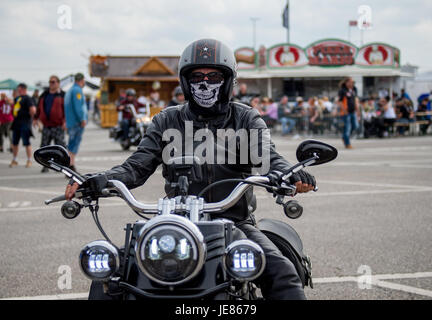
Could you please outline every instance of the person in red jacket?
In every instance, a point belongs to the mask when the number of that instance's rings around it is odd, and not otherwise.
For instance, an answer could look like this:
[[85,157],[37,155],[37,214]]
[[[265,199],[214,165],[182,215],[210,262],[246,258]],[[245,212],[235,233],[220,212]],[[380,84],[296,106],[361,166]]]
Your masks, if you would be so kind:
[[[65,92],[60,89],[60,79],[54,75],[49,78],[49,88],[42,93],[37,104],[37,111],[34,122],[40,121],[43,125],[41,144],[41,147],[49,145],[53,140],[55,144],[66,147],[65,140],[65,129],[64,98]],[[44,167],[41,172],[46,172],[49,170]]]
[[13,107],[13,102],[9,99],[7,97],[5,93],[1,93],[0,102],[0,152],[4,152],[3,145],[3,137],[9,137],[10,144],[9,151],[12,151],[11,147],[12,145],[12,139],[11,126],[14,118],[12,112]]

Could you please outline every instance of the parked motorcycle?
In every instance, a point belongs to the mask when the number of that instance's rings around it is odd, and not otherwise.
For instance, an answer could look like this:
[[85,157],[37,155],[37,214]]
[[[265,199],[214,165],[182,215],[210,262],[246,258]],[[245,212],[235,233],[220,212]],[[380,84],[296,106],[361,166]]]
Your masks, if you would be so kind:
[[[107,180],[106,175],[98,174],[88,177],[82,176],[68,168],[69,158],[67,151],[62,146],[48,146],[38,149],[34,154],[35,160],[43,166],[64,174],[79,184],[75,201],[66,201],[61,208],[62,215],[68,219],[75,219],[83,208],[89,208],[93,218],[104,239],[91,242],[82,249],[79,256],[79,264],[82,271],[92,282],[90,298],[101,298],[97,291],[103,291],[102,296],[117,299],[183,299],[250,300],[258,299],[256,280],[264,270],[266,261],[263,249],[256,243],[247,239],[232,221],[217,216],[230,208],[253,186],[262,187],[272,193],[288,218],[295,219],[300,217],[303,209],[295,199],[285,202],[284,198],[296,195],[296,187],[288,183],[290,176],[305,167],[326,163],[336,158],[337,150],[333,147],[318,141],[309,140],[300,144],[296,153],[299,163],[291,167],[281,181],[276,182],[266,176],[251,176],[245,179],[230,179],[218,181],[207,186],[196,196],[188,195],[189,183],[201,180],[202,174],[199,158],[191,156],[174,159],[168,170],[169,180],[178,191],[179,196],[172,198],[164,198],[153,204],[138,202],[124,184],[117,180]],[[294,229],[283,221],[262,218],[256,225],[294,264],[303,284],[312,286],[311,267],[310,259],[303,253],[302,241]],[[141,219],[126,226],[125,243],[120,247],[113,243],[105,232],[98,217],[98,199],[115,196],[122,198]],[[235,180],[239,183],[225,199],[214,203],[206,203],[201,196],[210,189]],[[65,200],[65,195],[45,201],[46,205]]]
[[148,126],[151,123],[150,110],[148,103],[145,108],[146,112],[145,113],[137,112],[135,107],[133,104],[129,104],[124,107],[128,108],[131,112],[133,116],[129,129],[128,138],[125,140],[123,140],[123,129],[120,124],[114,127],[109,130],[109,137],[119,142],[123,150],[128,150],[132,146],[138,146],[145,133]]

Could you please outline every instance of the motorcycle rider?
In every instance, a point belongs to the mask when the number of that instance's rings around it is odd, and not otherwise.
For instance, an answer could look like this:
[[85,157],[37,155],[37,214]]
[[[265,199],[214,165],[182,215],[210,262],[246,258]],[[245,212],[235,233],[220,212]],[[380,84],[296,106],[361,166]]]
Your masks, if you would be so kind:
[[120,127],[121,125],[123,135],[122,136],[122,143],[123,143],[128,139],[129,129],[132,123],[133,115],[129,107],[127,106],[130,104],[134,105],[136,110],[138,110],[138,103],[136,99],[136,91],[131,88],[126,90],[126,94],[125,98],[121,101],[117,107],[117,111],[121,112],[121,116]]
[[[192,121],[194,133],[197,129],[206,128],[214,133],[219,129],[247,130],[252,129],[266,130],[267,128],[257,111],[247,106],[230,100],[236,76],[236,61],[232,50],[220,41],[211,39],[201,39],[190,44],[184,51],[179,62],[179,75],[181,86],[187,102],[182,105],[167,108],[155,116],[136,152],[129,157],[123,164],[104,172],[108,179],[116,179],[121,181],[130,189],[141,186],[163,161],[162,151],[168,143],[161,138],[166,129],[177,129],[184,134],[186,121]],[[278,249],[255,225],[255,221],[249,209],[254,197],[251,190],[240,199],[236,205],[224,212],[222,217],[233,220],[238,228],[251,240],[259,244],[264,250],[267,262],[264,272],[257,281],[265,298],[278,300],[293,299],[306,299],[301,281],[292,262],[281,253]],[[243,178],[251,174],[252,164],[217,164],[203,166],[204,181],[192,182],[189,187],[189,193],[197,195],[205,186],[216,181],[229,178]],[[276,181],[292,166],[276,152],[273,144],[270,143],[270,177]],[[302,170],[290,177],[290,182],[296,185],[297,191],[301,193],[311,191],[315,185],[314,177]],[[229,195],[236,183],[234,182],[223,188],[212,188],[204,196],[206,202],[220,201]],[[72,181],[66,188],[65,197],[71,200],[79,186]],[[163,163],[163,176],[167,177],[167,163]],[[171,191],[168,182],[165,187],[167,194]],[[199,142],[193,141],[194,149]]]
[[179,105],[183,104],[185,102],[185,98],[182,90],[180,86],[177,86],[174,90],[172,100],[168,103],[167,107]]

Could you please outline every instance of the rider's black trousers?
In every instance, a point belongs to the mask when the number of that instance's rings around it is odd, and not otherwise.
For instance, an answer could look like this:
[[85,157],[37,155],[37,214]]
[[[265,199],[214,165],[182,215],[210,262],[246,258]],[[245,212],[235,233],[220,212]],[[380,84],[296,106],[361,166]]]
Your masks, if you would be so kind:
[[288,258],[284,257],[278,248],[259,230],[250,223],[244,223],[236,225],[247,237],[247,238],[257,243],[263,248],[266,258],[266,266],[262,275],[255,282],[260,285],[262,294],[265,299],[272,300],[302,300],[306,299],[301,281],[293,263]]

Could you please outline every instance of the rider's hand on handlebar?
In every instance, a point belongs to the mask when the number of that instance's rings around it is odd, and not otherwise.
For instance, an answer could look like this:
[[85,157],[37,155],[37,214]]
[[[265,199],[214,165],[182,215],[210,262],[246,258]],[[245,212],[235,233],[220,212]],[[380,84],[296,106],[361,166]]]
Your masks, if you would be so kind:
[[[289,177],[289,183],[295,185],[297,193],[305,193],[313,190],[316,186],[316,182],[314,176],[313,176],[305,171],[301,170]],[[271,171],[268,176],[271,181],[278,184],[282,184],[282,177],[286,174],[279,171]]]
[[73,182],[68,183],[67,187],[66,185],[65,196],[67,200],[71,200],[75,195],[75,193],[79,187],[78,183],[71,181]]
[[303,170],[300,170],[289,178],[290,182],[295,185],[298,193],[305,193],[313,190],[316,186],[316,181],[314,177],[314,176]]

